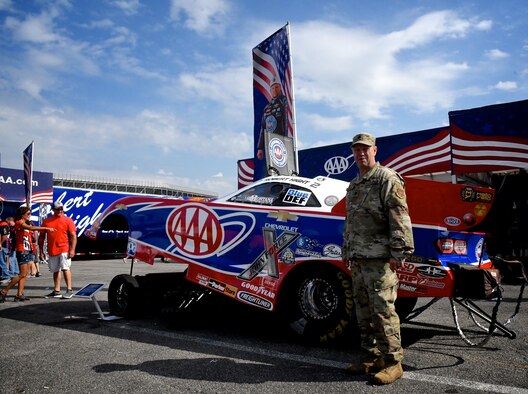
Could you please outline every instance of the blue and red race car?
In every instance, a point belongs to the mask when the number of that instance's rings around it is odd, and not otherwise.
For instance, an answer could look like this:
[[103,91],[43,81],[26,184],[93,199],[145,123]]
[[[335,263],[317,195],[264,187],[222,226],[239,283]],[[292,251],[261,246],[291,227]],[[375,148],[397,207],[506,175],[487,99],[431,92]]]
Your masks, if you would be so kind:
[[[94,236],[104,221],[113,215],[122,215],[129,224],[128,256],[153,265],[155,257],[162,257],[187,265],[184,274],[153,274],[142,276],[120,275],[113,279],[109,289],[109,302],[112,313],[123,316],[132,316],[138,312],[144,300],[158,298],[169,300],[177,308],[185,308],[208,293],[218,293],[253,307],[280,313],[290,327],[304,338],[324,343],[340,337],[355,324],[349,269],[342,261],[341,251],[347,182],[324,177],[310,179],[292,176],[276,176],[263,179],[227,196],[212,200],[184,200],[172,198],[135,196],[122,198],[107,208],[87,233]],[[413,227],[416,251],[399,272],[399,286],[398,311],[403,319],[415,307],[417,297],[453,297],[455,290],[453,271],[454,265],[467,264],[489,267],[491,263],[483,248],[484,234],[469,232],[471,228],[481,222],[492,206],[493,189],[407,178],[407,196]]]

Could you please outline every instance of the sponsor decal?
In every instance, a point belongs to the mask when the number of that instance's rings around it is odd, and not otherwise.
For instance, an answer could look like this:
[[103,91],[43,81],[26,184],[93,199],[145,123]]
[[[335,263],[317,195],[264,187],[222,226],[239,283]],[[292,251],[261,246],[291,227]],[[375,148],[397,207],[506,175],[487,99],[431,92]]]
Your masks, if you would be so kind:
[[340,174],[346,171],[349,167],[349,162],[347,158],[340,156],[335,156],[331,158],[330,158],[326,161],[324,165],[324,170],[328,173],[326,174],[331,174],[335,175]]
[[295,252],[297,255],[311,257],[317,258],[321,258],[321,253],[310,250],[303,249],[299,248],[297,248]]
[[329,244],[324,246],[323,251],[323,256],[333,258],[338,258],[342,257],[342,252],[341,247],[335,244]]
[[273,163],[278,167],[283,167],[287,164],[288,154],[284,142],[277,138],[272,138],[269,144],[269,155]]
[[484,240],[482,237],[477,243],[476,247],[475,248],[475,253],[478,258],[480,258],[482,253],[483,248]]
[[239,291],[237,295],[237,298],[247,303],[249,303],[255,305],[264,309],[271,310],[272,306],[271,302],[267,300],[256,295],[251,294],[243,291]]
[[267,223],[266,224],[265,222],[264,227],[269,228],[276,230],[287,231],[296,232],[298,231],[298,227],[294,227],[283,225]]
[[397,274],[399,281],[413,284],[417,284],[418,283],[418,279],[416,276],[412,275],[402,274],[398,272]]
[[425,289],[414,286],[411,286],[406,284],[400,283],[399,288],[399,289],[404,290],[410,292],[422,294],[426,294],[427,292]]
[[444,218],[444,222],[446,225],[453,226],[457,226],[461,224],[461,220],[459,218],[451,216]]
[[[250,235],[255,224],[255,218],[252,214],[245,212],[232,212],[219,216],[205,205],[199,204],[185,204],[176,209],[167,217],[166,230],[168,237],[173,243],[167,250],[172,253],[178,252],[188,257],[195,258],[206,258],[215,255],[220,256],[234,248]],[[225,228],[229,229],[231,236],[229,241],[225,243]],[[172,251],[169,249],[177,249]]]
[[278,255],[287,247],[299,237],[299,233],[284,231],[278,238],[274,229],[262,228],[265,249],[255,260],[251,265],[238,276],[239,279],[250,280],[254,278],[262,271],[266,268],[269,276],[278,278]]
[[289,220],[293,221],[297,221],[298,220],[298,216],[294,214],[284,211],[273,211],[275,212],[271,212],[266,216],[269,218],[274,218],[279,222],[288,222]]
[[402,263],[402,267],[397,270],[401,272],[406,272],[411,273],[414,271],[415,267],[415,265],[405,261]]
[[277,121],[274,115],[268,115],[265,119],[265,127],[268,132],[274,132],[276,129],[277,125]]
[[210,256],[219,249],[223,242],[224,233],[218,217],[214,212],[201,205],[191,205],[182,207],[173,211],[169,216],[167,222],[169,237],[179,250],[184,254],[196,257],[205,257]]
[[310,238],[305,236],[301,236],[297,241],[297,245],[301,248],[311,250],[317,247],[321,247],[322,245],[315,239]]
[[281,258],[282,262],[286,265],[291,265],[295,264],[295,254],[292,249],[288,248],[286,249],[285,249],[281,256]]
[[434,278],[442,278],[446,276],[446,271],[438,267],[430,266],[423,266],[417,268],[418,271],[421,275]]
[[467,201],[472,202],[474,201],[486,203],[491,203],[493,195],[491,193],[485,192],[480,192],[471,187],[466,187],[461,190],[461,196],[463,201]]
[[293,189],[289,189],[285,195],[282,202],[286,202],[290,204],[296,204],[294,205],[304,206],[306,205],[312,193],[310,192]]
[[241,287],[252,291],[253,292],[257,294],[263,295],[269,298],[274,299],[276,294],[272,291],[263,286],[259,286],[255,284],[252,284],[248,282],[242,282]]
[[444,288],[445,286],[445,284],[446,283],[427,278],[418,278],[418,285],[423,285],[429,287],[440,288]]
[[224,292],[225,288],[226,288],[226,284],[223,283],[215,280],[216,279],[209,279],[208,286],[208,287],[220,292]]
[[477,217],[481,217],[485,216],[487,212],[487,208],[486,205],[480,203],[475,205],[474,212]]
[[133,257],[136,255],[137,247],[136,243],[133,241],[128,241],[127,248],[127,255]]
[[236,287],[230,285],[226,285],[224,292],[224,294],[225,294],[231,297],[235,298],[238,290]]

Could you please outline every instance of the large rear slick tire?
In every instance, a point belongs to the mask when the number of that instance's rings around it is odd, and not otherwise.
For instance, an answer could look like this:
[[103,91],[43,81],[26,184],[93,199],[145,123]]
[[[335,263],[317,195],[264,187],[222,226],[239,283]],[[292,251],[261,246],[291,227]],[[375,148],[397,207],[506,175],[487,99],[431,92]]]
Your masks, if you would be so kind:
[[140,287],[136,279],[132,276],[124,274],[120,274],[113,278],[110,284],[108,292],[108,301],[111,313],[116,316],[130,318],[138,316],[140,312],[141,300]]
[[350,277],[336,268],[315,266],[298,273],[294,273],[294,277],[289,279],[287,290],[281,300],[281,316],[286,322],[292,331],[308,342],[326,345],[340,342],[349,334],[357,329],[353,305],[351,282]]

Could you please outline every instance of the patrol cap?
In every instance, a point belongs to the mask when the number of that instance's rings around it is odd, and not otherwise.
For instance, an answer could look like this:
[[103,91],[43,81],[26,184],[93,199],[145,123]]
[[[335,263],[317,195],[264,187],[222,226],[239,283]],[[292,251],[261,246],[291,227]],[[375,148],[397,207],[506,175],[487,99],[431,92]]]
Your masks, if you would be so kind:
[[272,86],[276,84],[282,85],[281,84],[281,82],[279,77],[278,76],[274,76],[271,82],[270,86]]
[[361,144],[369,146],[375,146],[376,142],[376,139],[372,134],[368,133],[359,133],[353,137],[352,146],[353,146],[357,144]]
[[55,201],[53,204],[53,210],[63,210],[63,205],[61,201]]

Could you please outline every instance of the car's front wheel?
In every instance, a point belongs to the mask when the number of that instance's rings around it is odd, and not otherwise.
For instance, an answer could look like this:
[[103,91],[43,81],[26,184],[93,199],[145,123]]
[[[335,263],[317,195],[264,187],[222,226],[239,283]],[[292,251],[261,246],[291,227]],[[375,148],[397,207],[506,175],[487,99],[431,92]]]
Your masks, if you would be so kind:
[[294,332],[306,340],[323,344],[336,342],[344,338],[346,334],[356,329],[356,325],[353,310],[352,290],[350,277],[336,268],[316,266],[295,275],[289,282],[281,300],[280,312],[283,318]]

